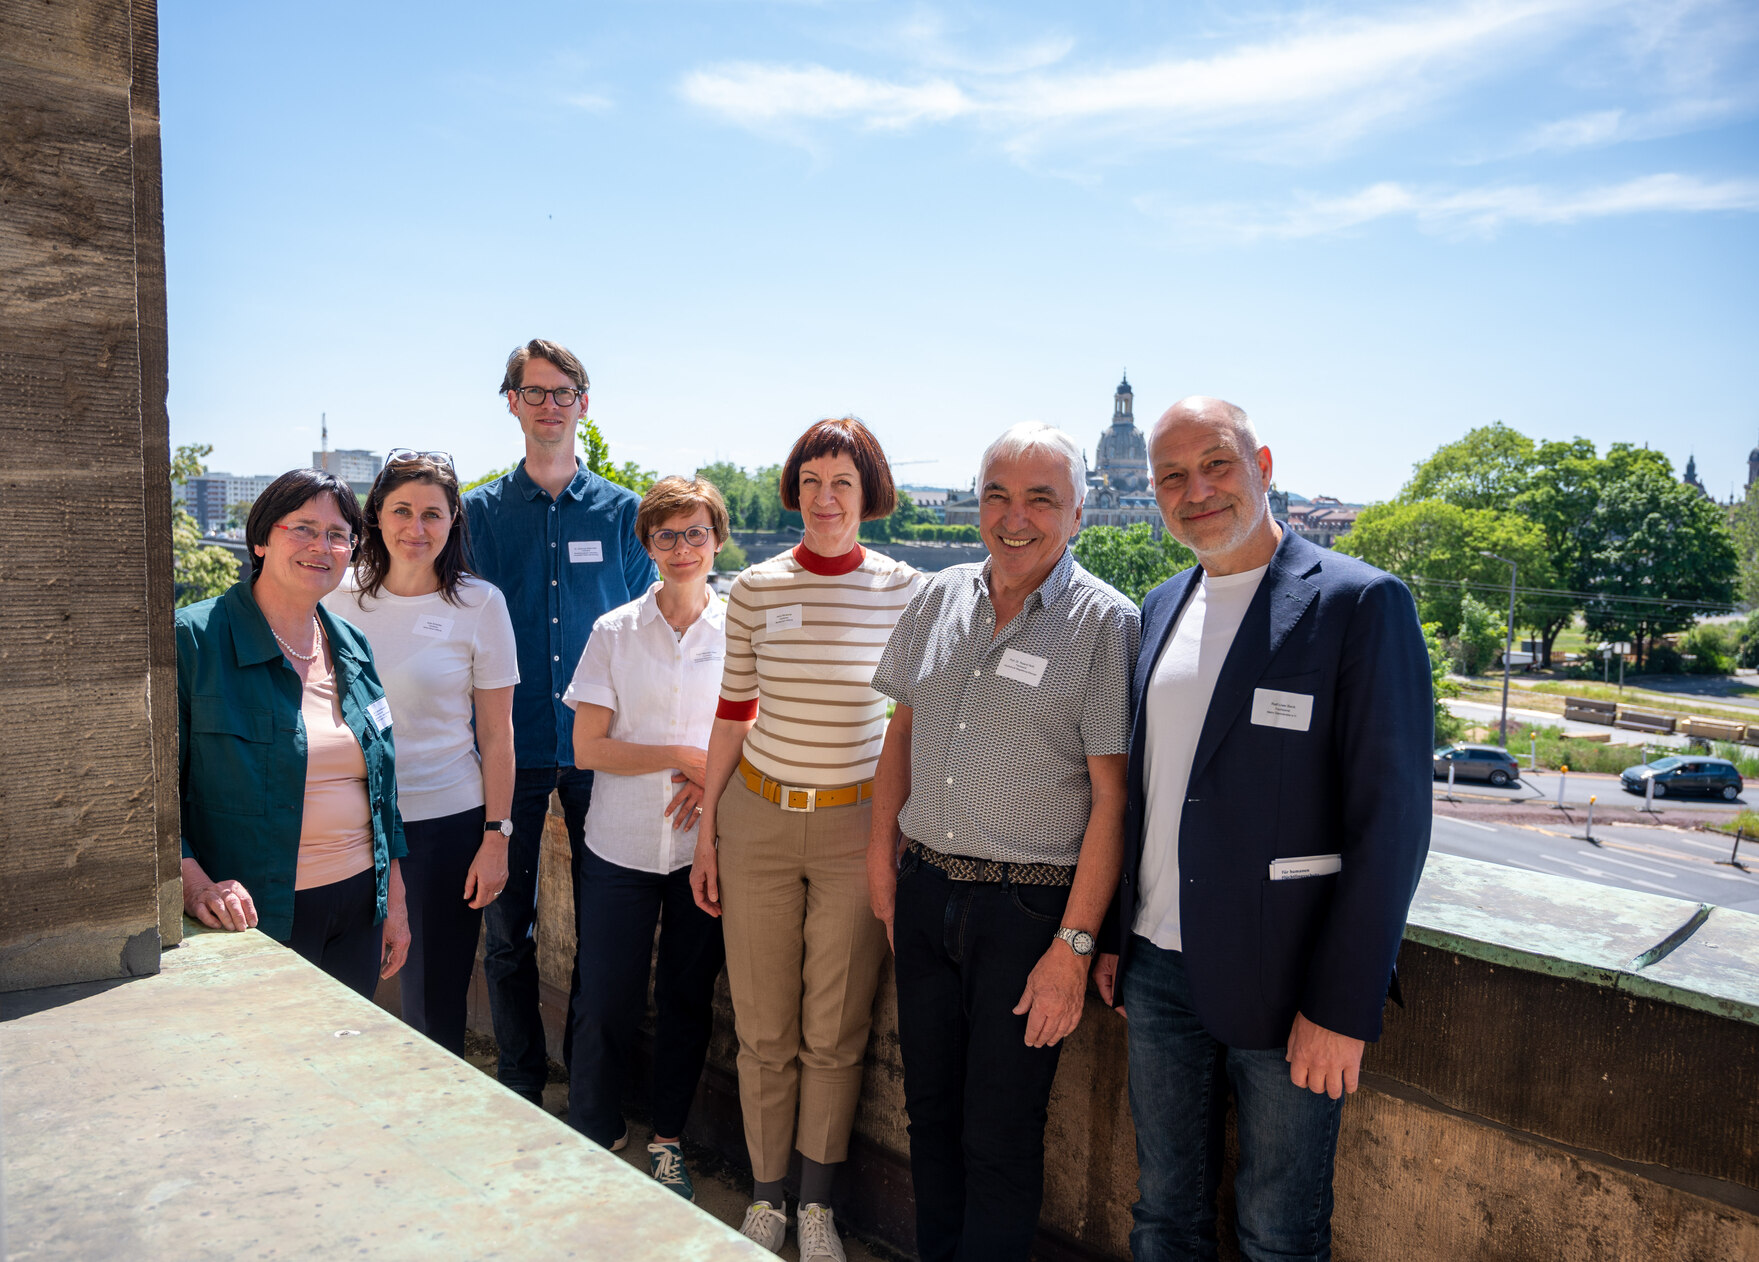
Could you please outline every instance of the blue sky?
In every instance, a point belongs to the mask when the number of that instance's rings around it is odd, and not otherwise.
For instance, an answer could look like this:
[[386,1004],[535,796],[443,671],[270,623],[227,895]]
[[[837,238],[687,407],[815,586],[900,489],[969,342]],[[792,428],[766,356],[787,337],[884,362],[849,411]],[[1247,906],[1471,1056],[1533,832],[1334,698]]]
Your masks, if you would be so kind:
[[163,0],[160,13],[173,442],[212,442],[214,468],[272,473],[307,462],[327,412],[332,446],[447,448],[467,477],[517,458],[520,435],[494,392],[507,350],[532,335],[557,338],[582,355],[613,456],[671,473],[717,458],[770,464],[815,417],[853,411],[871,423],[908,481],[964,485],[988,439],[1019,419],[1046,420],[1095,445],[1126,367],[1143,424],[1184,394],[1220,394],[1249,410],[1274,453],[1280,485],[1308,495],[1385,499],[1436,445],[1498,418],[1534,436],[1651,443],[1726,496],[1759,431],[1759,8],[1743,0],[1493,0],[1395,5],[750,3],[532,3],[504,16],[478,4],[220,5]]

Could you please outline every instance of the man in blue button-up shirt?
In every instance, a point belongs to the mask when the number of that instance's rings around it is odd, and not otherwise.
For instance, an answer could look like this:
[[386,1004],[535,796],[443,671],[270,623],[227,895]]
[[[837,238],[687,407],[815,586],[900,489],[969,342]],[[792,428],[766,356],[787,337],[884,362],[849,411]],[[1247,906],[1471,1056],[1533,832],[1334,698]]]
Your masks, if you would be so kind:
[[[645,593],[657,574],[633,527],[640,498],[586,469],[576,457],[577,427],[587,407],[588,377],[576,356],[556,343],[534,338],[509,356],[501,390],[526,439],[524,459],[509,473],[464,495],[474,571],[501,589],[514,625],[520,678],[513,701],[516,771],[506,887],[486,912],[485,968],[502,1083],[540,1105],[548,1072],[534,943],[539,849],[551,792],[559,793],[570,842],[572,883],[577,891],[585,814],[590,801],[592,773],[573,767],[572,712],[561,701],[597,617]],[[571,978],[570,1010],[578,978]]]

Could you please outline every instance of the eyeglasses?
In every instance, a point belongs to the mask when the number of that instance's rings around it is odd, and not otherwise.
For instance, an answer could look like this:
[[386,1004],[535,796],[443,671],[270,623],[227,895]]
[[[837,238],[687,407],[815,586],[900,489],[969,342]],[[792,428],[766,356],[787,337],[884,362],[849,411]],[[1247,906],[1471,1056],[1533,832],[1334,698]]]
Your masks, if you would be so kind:
[[652,532],[649,538],[654,547],[661,551],[670,551],[674,549],[678,540],[682,538],[692,547],[704,547],[713,533],[710,529],[700,526],[694,526],[682,531],[664,529]]
[[387,464],[414,462],[426,459],[443,464],[450,468],[455,467],[451,453],[440,451],[421,451],[405,448],[395,448],[388,452],[386,459]]
[[293,541],[302,546],[308,546],[322,539],[332,551],[352,551],[355,544],[354,536],[348,531],[320,531],[305,524],[286,525],[279,523],[273,523],[274,528],[281,529],[288,532]]
[[547,397],[552,398],[556,406],[565,408],[573,405],[577,399],[585,396],[585,390],[568,387],[561,387],[549,390],[533,386],[520,388],[517,392],[527,404],[534,407],[542,405]]

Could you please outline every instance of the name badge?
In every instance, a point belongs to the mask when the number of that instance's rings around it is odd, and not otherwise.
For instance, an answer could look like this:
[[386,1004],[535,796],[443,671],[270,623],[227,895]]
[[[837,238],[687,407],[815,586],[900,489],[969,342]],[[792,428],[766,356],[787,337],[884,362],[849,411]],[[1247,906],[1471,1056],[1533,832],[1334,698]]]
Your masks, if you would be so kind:
[[1335,874],[1341,870],[1341,855],[1331,854],[1277,859],[1269,864],[1269,879],[1273,881],[1289,880]]
[[392,727],[392,718],[388,699],[382,697],[369,704],[367,708],[367,713],[375,728],[381,734]]
[[724,653],[719,650],[709,649],[697,652],[692,660],[696,663],[706,663],[724,660]]
[[443,639],[448,638],[455,619],[437,616],[422,616],[417,619],[413,628],[414,634],[426,637]]
[[589,541],[568,541],[569,560],[573,563],[597,563],[603,561],[603,545],[601,541],[591,540]]
[[1313,695],[1255,688],[1251,720],[1253,724],[1304,732],[1309,731],[1313,705]]
[[772,633],[797,629],[803,625],[803,606],[798,604],[766,610],[766,630]]
[[1013,650],[1004,650],[995,672],[997,676],[1010,678],[1036,688],[1040,683],[1048,665],[1048,659]]

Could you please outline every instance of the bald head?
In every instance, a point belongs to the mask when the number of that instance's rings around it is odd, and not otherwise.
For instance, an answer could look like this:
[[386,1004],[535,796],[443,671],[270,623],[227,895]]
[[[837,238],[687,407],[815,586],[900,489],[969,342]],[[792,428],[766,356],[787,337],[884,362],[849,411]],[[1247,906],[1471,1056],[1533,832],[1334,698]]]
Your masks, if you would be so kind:
[[1169,533],[1192,550],[1209,574],[1221,575],[1252,569],[1268,562],[1280,538],[1280,529],[1270,515],[1266,492],[1272,473],[1271,453],[1260,442],[1254,426],[1242,408],[1209,396],[1191,396],[1170,407],[1155,423],[1149,438],[1149,461],[1155,496]]

